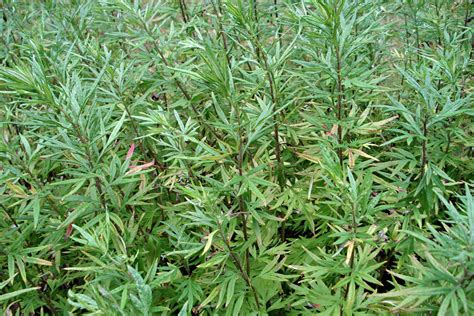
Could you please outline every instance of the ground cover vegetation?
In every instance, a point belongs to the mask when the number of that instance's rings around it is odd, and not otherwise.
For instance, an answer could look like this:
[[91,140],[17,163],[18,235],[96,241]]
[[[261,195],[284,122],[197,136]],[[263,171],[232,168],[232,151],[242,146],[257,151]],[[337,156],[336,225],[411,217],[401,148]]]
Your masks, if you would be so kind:
[[147,0],[22,1],[4,0],[0,5],[0,308],[5,315],[389,315],[474,315],[474,239],[472,85],[472,9],[470,0],[268,0]]

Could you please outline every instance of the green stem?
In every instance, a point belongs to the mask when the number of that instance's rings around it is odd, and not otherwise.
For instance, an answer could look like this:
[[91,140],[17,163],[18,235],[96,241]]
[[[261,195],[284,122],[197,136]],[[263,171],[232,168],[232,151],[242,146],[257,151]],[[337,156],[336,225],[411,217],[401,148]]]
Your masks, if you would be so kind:
[[225,235],[221,224],[219,220],[217,220],[217,223],[220,235],[226,246],[235,266],[236,266],[243,278],[251,290],[252,292],[257,305],[258,309],[260,309],[260,305],[257,292],[253,285],[249,276],[249,274],[243,267],[237,256],[232,249],[231,245],[230,245],[229,241]]
[[343,112],[343,101],[344,87],[342,82],[341,67],[342,69],[341,63],[341,59],[338,44],[337,46],[337,42],[335,48],[336,56],[337,78],[337,108],[338,130],[338,147],[337,154],[338,152],[339,163],[342,168],[343,164],[343,150],[342,152],[343,138],[342,122]]
[[425,118],[423,121],[423,125],[422,129],[423,135],[425,138],[422,143],[422,148],[421,167],[421,175],[425,174],[424,173],[424,170],[427,163],[427,144],[428,130],[427,128],[428,118]]

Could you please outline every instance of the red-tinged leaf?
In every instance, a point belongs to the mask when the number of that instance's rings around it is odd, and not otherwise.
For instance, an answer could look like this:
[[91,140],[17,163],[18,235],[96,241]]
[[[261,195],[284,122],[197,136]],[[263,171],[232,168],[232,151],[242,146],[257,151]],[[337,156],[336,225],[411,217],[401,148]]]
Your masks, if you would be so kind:
[[330,131],[325,134],[328,136],[330,136],[335,135],[338,129],[338,125],[337,124],[333,124],[333,125]]
[[132,174],[138,172],[142,170],[144,170],[154,165],[155,161],[153,159],[152,161],[141,165],[133,166],[129,166],[130,170],[126,173],[127,175]]
[[73,223],[72,223],[68,225],[65,236],[65,239],[68,239],[72,233],[73,229]]
[[131,159],[131,157],[132,157],[135,150],[135,145],[136,144],[132,143],[127,153],[126,158],[127,159]]

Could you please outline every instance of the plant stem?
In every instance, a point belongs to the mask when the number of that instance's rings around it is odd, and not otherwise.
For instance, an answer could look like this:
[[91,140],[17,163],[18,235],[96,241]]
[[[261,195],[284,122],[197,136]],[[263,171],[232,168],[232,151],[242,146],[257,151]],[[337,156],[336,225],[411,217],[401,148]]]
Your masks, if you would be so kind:
[[225,235],[221,224],[219,220],[217,220],[217,223],[220,235],[225,244],[228,251],[233,260],[234,264],[241,274],[244,280],[252,291],[257,306],[260,310],[260,305],[257,293],[252,283],[248,272],[246,272],[242,265],[237,256],[232,249],[231,245],[230,245],[229,241]]
[[[202,113],[198,111],[192,100],[192,96],[180,81],[175,77],[174,81],[176,85],[186,99],[190,104],[193,111],[201,120],[201,122],[212,135],[218,138],[216,133],[212,127],[207,123]],[[141,22],[144,29],[148,36],[152,39],[152,43],[156,51],[159,55],[163,63],[167,67],[172,67],[171,63],[169,62],[160,48],[156,42],[156,40],[153,35],[151,31],[145,21],[141,18]]]
[[231,62],[229,54],[227,39],[227,37],[224,32],[221,19],[222,15],[222,9],[219,1],[218,10],[217,8],[214,2],[215,1],[211,1],[212,5],[217,18],[218,31],[222,40],[224,51],[225,49],[225,54],[228,66],[230,69]]
[[[20,167],[23,171],[24,172],[28,174],[28,175],[35,184],[41,191],[45,191],[44,189],[44,185],[32,172],[24,161],[20,157],[15,154],[11,152],[9,153],[16,158]],[[55,200],[50,196],[52,195],[47,195],[46,198],[49,201],[52,208],[57,214],[62,216],[65,214],[58,209],[60,209],[57,204]]]
[[[405,55],[404,66],[404,70],[405,72],[410,61],[408,52],[409,44],[409,35],[407,23],[407,16],[408,15],[404,14],[404,18],[405,36]],[[400,101],[404,83],[405,76],[402,75],[401,78],[400,89],[397,100]]]
[[[268,62],[268,57],[260,42],[258,35],[258,14],[256,4],[254,2],[254,12],[256,19],[256,34],[251,34],[251,39],[253,40],[253,44],[256,48],[256,55],[257,59],[264,69],[266,77],[268,81],[270,97],[275,110],[278,110],[279,106],[279,102],[274,73]],[[283,162],[281,156],[281,143],[280,145],[278,114],[274,114],[274,130],[275,156],[277,163],[276,174],[280,190],[283,190],[285,186],[285,175]],[[280,228],[280,239],[285,242],[285,222],[283,221]]]
[[184,23],[188,23],[188,17],[186,12],[185,3],[184,4],[183,0],[178,0],[179,5],[181,12],[181,13]]
[[[52,302],[50,297],[40,290],[40,295],[46,300],[46,304],[48,308],[53,315],[57,315],[57,311]],[[23,235],[23,232],[21,228],[13,217],[11,217],[7,210],[5,206],[0,204],[0,205],[4,211],[7,217],[13,224],[18,230],[19,235]],[[45,274],[43,267],[39,264],[38,269],[41,275]],[[30,242],[29,244],[28,240],[24,240],[24,242],[27,247],[31,247]]]
[[[85,148],[86,158],[90,169],[93,170],[94,168],[94,164],[93,162],[91,148],[89,140],[81,131],[81,129],[78,123],[59,105],[52,101],[53,103],[52,105],[62,113],[67,121],[73,126],[73,130],[80,142]],[[98,193],[101,206],[105,211],[106,207],[106,203],[103,194],[102,183],[99,177],[95,175],[94,180],[94,184]]]
[[[158,159],[156,154],[152,149],[148,148],[146,151],[142,140],[140,139],[138,141],[138,147],[139,145],[141,151],[145,157],[147,157],[149,152],[151,156],[150,158],[154,160],[157,165],[159,170],[162,171],[166,168],[165,167]],[[131,124],[133,130],[136,138],[140,137],[140,132],[139,134],[138,128],[129,108],[125,103],[124,101],[124,107]],[[156,171],[155,175],[158,176],[158,174]]]
[[342,98],[343,98],[344,89],[342,81],[341,68],[341,59],[338,44],[336,43],[335,47],[336,57],[337,79],[337,108],[338,130],[338,147],[337,154],[338,152],[339,163],[342,168],[343,164],[343,153],[342,149],[343,139],[342,120],[343,110],[343,102]]
[[[256,32],[255,36],[257,40],[258,43],[259,41],[259,32],[258,27],[259,23],[258,12],[257,4],[257,0],[252,0],[252,6],[254,18],[255,28]],[[257,58],[260,59],[260,54],[261,50],[259,46],[259,45],[255,47],[256,51]]]
[[353,239],[354,244],[353,247],[353,252],[351,256],[350,264],[351,270],[353,267],[356,245],[355,246],[357,232],[357,228],[356,213],[357,207],[355,203],[354,201],[351,209],[352,221]]
[[423,121],[423,130],[422,128],[423,135],[425,138],[422,143],[422,147],[421,166],[421,172],[422,176],[424,174],[424,170],[427,163],[427,139],[428,135],[427,124],[428,118],[425,118]]
[[[420,43],[419,28],[417,14],[419,12],[415,11],[413,12],[414,16],[415,29],[416,43],[416,48],[419,49],[420,49]],[[418,53],[416,54],[417,58],[417,62],[421,61],[420,60],[420,54]]]
[[[239,139],[238,142],[238,148],[237,165],[238,173],[241,178],[243,177],[243,170],[244,150],[243,152],[244,144],[243,145],[244,139],[242,129],[241,114],[240,107],[232,102],[229,96],[228,100],[229,104],[234,108],[236,114],[238,127],[238,131],[237,131]],[[239,216],[240,216],[243,233],[245,242],[249,241],[248,240],[247,221],[245,210],[245,203],[241,194],[238,198]],[[245,263],[247,274],[250,274],[251,267],[250,266],[249,250],[246,247],[245,252]],[[238,191],[239,193],[243,182],[240,182]]]

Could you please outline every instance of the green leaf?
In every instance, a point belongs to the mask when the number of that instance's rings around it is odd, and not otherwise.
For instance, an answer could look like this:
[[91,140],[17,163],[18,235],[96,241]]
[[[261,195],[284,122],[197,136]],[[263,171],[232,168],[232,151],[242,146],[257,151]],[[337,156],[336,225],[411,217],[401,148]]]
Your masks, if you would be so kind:
[[226,300],[225,307],[228,307],[230,303],[234,296],[234,292],[235,284],[237,279],[234,277],[232,277],[229,282],[226,291]]
[[5,301],[10,299],[28,292],[35,291],[40,289],[40,287],[30,287],[32,288],[28,288],[15,291],[0,295],[0,302]]
[[125,122],[126,116],[126,112],[123,112],[123,113],[120,119],[115,125],[115,126],[109,136],[102,152],[101,156],[105,153],[105,149],[106,151],[110,146],[117,138],[121,128],[122,128],[123,123]]
[[40,202],[39,198],[35,198],[32,203],[33,203],[33,211],[34,227],[35,229],[39,226],[38,225],[40,214]]

